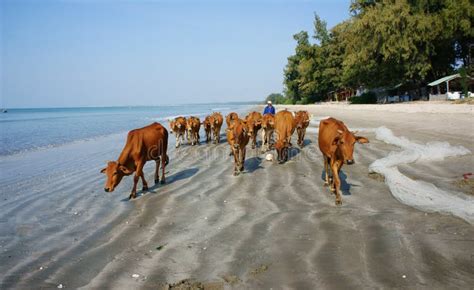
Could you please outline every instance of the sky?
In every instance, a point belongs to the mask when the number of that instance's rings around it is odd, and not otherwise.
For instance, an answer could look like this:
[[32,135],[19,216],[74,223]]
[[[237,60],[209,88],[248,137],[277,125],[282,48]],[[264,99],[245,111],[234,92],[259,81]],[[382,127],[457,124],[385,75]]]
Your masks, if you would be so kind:
[[291,35],[305,29],[312,35],[315,12],[328,23],[328,29],[348,18],[350,0],[326,0],[300,1],[296,0],[216,1],[159,1],[65,0],[59,1],[41,0],[0,0],[0,108],[12,108],[161,105],[241,101],[262,101],[268,94],[283,92],[283,70],[290,55],[294,53],[295,43]]

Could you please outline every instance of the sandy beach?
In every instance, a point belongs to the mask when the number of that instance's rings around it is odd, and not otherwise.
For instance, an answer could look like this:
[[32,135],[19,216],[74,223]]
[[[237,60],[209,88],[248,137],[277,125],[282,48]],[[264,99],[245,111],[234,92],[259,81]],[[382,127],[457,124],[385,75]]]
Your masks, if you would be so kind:
[[[472,176],[465,181],[462,174],[474,172],[474,111],[471,105],[412,103],[387,105],[360,105],[328,104],[300,106],[277,106],[277,110],[308,110],[313,116],[303,149],[292,148],[290,161],[284,164],[266,161],[259,147],[255,150],[248,148],[245,172],[237,177],[232,176],[233,166],[225,138],[217,145],[203,143],[199,146],[170,147],[167,184],[155,186],[135,200],[127,201],[133,178],[125,178],[114,193],[104,193],[104,176],[99,173],[106,161],[116,159],[124,144],[125,135],[120,134],[85,142],[73,143],[59,148],[9,156],[1,160],[0,227],[0,289],[62,288],[109,289],[167,289],[170,285],[204,287],[209,289],[309,289],[392,288],[414,289],[471,288],[474,283],[474,227],[471,222],[474,196]],[[401,201],[382,174],[373,174],[369,168],[376,161],[408,149],[383,140],[379,127],[385,127],[393,133],[392,139],[424,148],[447,141],[443,148],[458,150],[460,154],[443,158],[414,157],[415,162],[400,161],[395,168],[403,177],[429,188],[455,205],[453,213],[467,207],[460,215],[428,210]],[[335,206],[334,197],[323,184],[323,161],[317,143],[317,123],[328,115],[343,120],[347,126],[370,140],[369,144],[357,144],[354,153],[356,164],[342,167],[343,206]],[[146,179],[152,184],[154,163],[145,167]],[[40,170],[31,171],[32,162]]]

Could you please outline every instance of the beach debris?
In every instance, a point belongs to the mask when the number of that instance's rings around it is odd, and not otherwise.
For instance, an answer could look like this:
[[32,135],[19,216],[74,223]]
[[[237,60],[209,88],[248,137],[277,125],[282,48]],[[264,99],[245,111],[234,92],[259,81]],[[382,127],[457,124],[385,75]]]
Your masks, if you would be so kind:
[[135,273],[131,275],[133,276],[131,277],[135,278],[139,278],[140,276],[140,275]]
[[402,275],[402,278],[405,279],[406,277],[406,275]]
[[227,200],[224,200],[224,203],[227,203]]
[[251,271],[250,272],[251,275],[255,277],[256,276],[259,274],[266,272],[268,269],[268,265],[265,265],[263,264],[261,265],[255,269]]
[[164,244],[162,245],[161,245],[157,247],[156,246],[156,250],[160,251],[161,250],[168,244]]
[[265,159],[268,161],[273,161],[273,154],[269,153],[265,156]]
[[205,250],[208,248],[206,247],[201,248],[204,250]]
[[474,175],[473,174],[473,173],[468,172],[470,173],[465,173],[464,172],[463,177],[466,181],[469,177],[470,176]]
[[38,269],[40,270],[43,270],[44,268],[42,266]]
[[59,284],[57,287],[57,288],[62,289],[64,287],[63,284]]
[[231,285],[233,285],[241,282],[241,280],[236,275],[228,274],[225,274],[221,275],[221,277],[225,282]]
[[209,218],[205,217],[203,218],[206,220]]

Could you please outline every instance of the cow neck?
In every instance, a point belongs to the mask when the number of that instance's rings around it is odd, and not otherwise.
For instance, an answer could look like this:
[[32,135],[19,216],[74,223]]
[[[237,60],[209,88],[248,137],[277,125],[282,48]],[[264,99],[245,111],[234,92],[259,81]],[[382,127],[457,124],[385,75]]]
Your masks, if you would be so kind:
[[129,146],[126,146],[122,151],[117,161],[119,165],[123,165],[131,170],[134,169],[134,162],[131,162],[132,160],[129,155],[130,150]]

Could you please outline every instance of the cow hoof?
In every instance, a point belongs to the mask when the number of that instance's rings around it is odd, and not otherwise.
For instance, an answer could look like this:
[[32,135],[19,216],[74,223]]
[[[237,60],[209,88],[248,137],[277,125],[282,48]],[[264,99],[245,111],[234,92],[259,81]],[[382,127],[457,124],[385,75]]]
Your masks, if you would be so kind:
[[178,148],[179,146],[180,145],[176,145],[175,148]]
[[337,200],[336,198],[335,205],[338,206],[342,205],[342,200]]
[[252,149],[255,149],[257,147],[254,145],[252,145]]
[[159,179],[155,179],[154,182],[156,184],[158,184],[160,180]]
[[142,191],[148,191],[148,187],[144,187],[146,186],[142,187]]
[[328,182],[324,182],[324,186],[329,186],[329,183]]
[[235,176],[238,176],[239,174],[240,173],[236,171],[232,174]]
[[130,200],[131,199],[135,199],[136,198],[136,194],[132,194],[134,193],[130,194],[129,199]]
[[161,184],[165,184],[166,182],[163,178],[161,181]]

